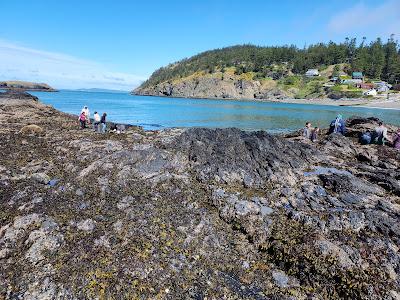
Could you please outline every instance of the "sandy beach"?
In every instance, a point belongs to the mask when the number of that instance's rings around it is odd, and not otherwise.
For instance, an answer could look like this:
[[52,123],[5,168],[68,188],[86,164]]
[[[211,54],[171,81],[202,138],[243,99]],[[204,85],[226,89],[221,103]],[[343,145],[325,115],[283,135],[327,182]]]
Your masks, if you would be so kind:
[[365,98],[346,99],[342,99],[336,100],[324,98],[324,99],[319,98],[313,99],[278,99],[280,100],[274,99],[268,101],[275,102],[285,103],[304,104],[327,105],[336,106],[357,106],[373,108],[386,109],[393,109],[400,110],[400,95],[392,95],[390,99],[388,100],[385,98],[363,99]]

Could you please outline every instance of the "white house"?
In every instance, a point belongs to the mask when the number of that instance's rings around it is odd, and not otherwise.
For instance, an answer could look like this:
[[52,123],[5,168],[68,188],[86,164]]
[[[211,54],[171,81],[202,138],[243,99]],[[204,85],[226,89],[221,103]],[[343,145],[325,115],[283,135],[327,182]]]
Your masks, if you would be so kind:
[[379,92],[388,92],[392,86],[393,85],[391,85],[387,83],[382,81],[383,82],[376,82],[374,83],[375,87],[375,89]]
[[363,93],[363,95],[368,96],[376,96],[377,94],[377,90],[373,89],[366,91]]
[[352,85],[361,84],[363,81],[360,79],[342,79],[341,82],[341,84],[347,84]]
[[308,69],[308,70],[305,74],[305,76],[310,77],[315,77],[320,76],[319,71],[316,69]]

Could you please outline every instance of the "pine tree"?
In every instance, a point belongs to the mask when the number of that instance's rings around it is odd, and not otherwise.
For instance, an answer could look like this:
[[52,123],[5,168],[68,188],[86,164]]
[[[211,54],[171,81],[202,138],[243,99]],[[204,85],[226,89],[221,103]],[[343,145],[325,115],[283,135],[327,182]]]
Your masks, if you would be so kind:
[[370,55],[370,66],[367,70],[367,75],[371,78],[376,79],[380,79],[382,76],[383,71],[385,64],[385,51],[382,42],[380,38],[379,37],[376,41],[371,43],[369,51]]
[[394,35],[392,34],[387,43],[385,46],[385,64],[383,72],[384,75],[383,78],[384,79],[390,83],[396,83],[396,78],[397,80],[399,79],[400,71],[400,58],[398,52],[397,45],[398,45],[397,41],[394,40]]

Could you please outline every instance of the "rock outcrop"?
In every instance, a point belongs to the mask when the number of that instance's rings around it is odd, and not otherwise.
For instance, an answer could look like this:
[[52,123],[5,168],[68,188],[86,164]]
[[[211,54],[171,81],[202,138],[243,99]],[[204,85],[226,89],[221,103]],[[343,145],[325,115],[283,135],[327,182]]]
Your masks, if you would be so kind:
[[46,92],[55,92],[56,90],[44,83],[39,83],[23,81],[0,81],[0,89],[13,90],[37,91]]
[[248,80],[232,78],[229,77],[224,79],[217,78],[199,77],[201,78],[183,80],[179,82],[166,82],[148,87],[139,87],[132,92],[136,95],[159,96],[182,97],[188,98],[227,99],[281,99],[287,97],[284,91],[276,88],[272,88],[262,85],[258,80]]
[[[103,134],[78,129],[76,117],[67,115],[32,100],[0,99],[0,121],[4,124],[0,129],[0,299],[132,299],[360,299],[398,299],[400,294],[400,205],[399,182],[400,152],[389,147],[373,145],[358,145],[357,138],[359,133],[375,124],[376,119],[354,118],[348,121],[349,136],[332,135],[322,136],[317,143],[311,143],[294,134],[287,137],[276,136],[263,132],[244,132],[237,129],[176,129],[146,132],[137,127],[128,127],[124,134]],[[43,130],[42,134],[22,134],[19,130],[33,121]]]

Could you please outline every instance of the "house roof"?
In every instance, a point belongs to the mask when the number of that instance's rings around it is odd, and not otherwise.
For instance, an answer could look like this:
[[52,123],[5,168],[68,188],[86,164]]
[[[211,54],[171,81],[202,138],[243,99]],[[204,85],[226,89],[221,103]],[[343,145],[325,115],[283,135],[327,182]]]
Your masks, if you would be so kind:
[[363,73],[361,72],[353,72],[352,75],[354,77],[362,77],[363,75]]
[[304,74],[309,75],[319,75],[319,71],[316,69],[310,69]]

